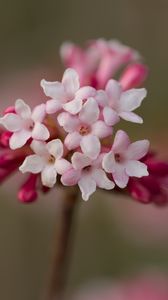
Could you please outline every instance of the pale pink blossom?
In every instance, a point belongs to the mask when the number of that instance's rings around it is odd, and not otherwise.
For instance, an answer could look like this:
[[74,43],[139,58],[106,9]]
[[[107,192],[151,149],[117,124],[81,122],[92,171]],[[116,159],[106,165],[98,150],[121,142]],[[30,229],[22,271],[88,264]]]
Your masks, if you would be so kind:
[[133,112],[133,111],[141,105],[142,101],[146,96],[147,92],[145,88],[137,89],[131,89],[126,91],[122,91],[122,88],[120,84],[116,81],[111,79],[112,80],[109,80],[106,86],[105,91],[101,90],[98,91],[97,94],[96,98],[99,104],[103,109],[103,113],[104,119],[107,125],[113,125],[117,123],[120,119],[121,118],[128,121],[138,123],[143,123],[143,119]]
[[71,165],[67,160],[63,158],[63,151],[64,151],[62,142],[58,138],[47,143],[38,141],[34,141],[31,143],[31,147],[35,154],[34,154],[27,156],[22,165],[20,166],[19,170],[23,173],[29,172],[30,173],[36,174],[41,173],[41,176],[42,184],[50,188],[54,186],[56,182],[57,178],[57,173],[62,175],[63,173],[69,169]]
[[15,105],[15,112],[8,112],[1,118],[0,119],[0,124],[4,126],[8,131],[13,133],[9,141],[9,145],[12,150],[14,150],[18,148],[20,148],[25,145],[27,141],[31,138],[35,140],[43,140],[43,141],[48,139],[50,135],[48,130],[46,126],[41,122],[43,122],[46,115],[45,104],[42,104],[35,107],[33,111],[32,112],[30,108],[23,100],[19,99],[17,99]]
[[113,189],[115,185],[113,181],[109,180],[106,174],[102,168],[102,159],[104,154],[100,154],[98,158],[94,160],[90,158],[84,154],[79,152],[75,152],[72,157],[71,162],[72,160],[72,168],[70,169],[62,175],[61,180],[63,184],[63,185],[72,186],[78,184],[79,187],[81,191],[83,200],[87,201],[92,194],[96,191],[96,187],[97,187],[109,190]]
[[97,103],[94,98],[89,98],[85,103],[82,108],[78,116],[73,116],[68,113],[64,112],[58,115],[58,121],[60,125],[64,127],[64,130],[69,133],[66,137],[64,142],[67,148],[70,150],[74,149],[80,146],[84,154],[85,154],[91,158],[94,159],[99,155],[101,146],[100,139],[104,138],[111,135],[113,129],[105,124],[103,120],[99,120],[100,111]]
[[44,91],[45,95],[51,98],[51,99],[47,101],[46,105],[46,109],[47,113],[51,114],[55,113],[63,108],[65,110],[71,113],[72,114],[76,114],[80,111],[82,107],[83,101],[84,100],[95,95],[96,91],[93,87],[87,86],[80,88],[80,83],[78,73],[73,69],[70,68],[65,71],[61,82],[55,81],[57,82],[49,82],[43,79],[41,82],[41,85]]
[[128,183],[129,177],[136,177],[140,178],[144,176],[148,176],[147,166],[143,163],[138,160],[143,157],[147,154],[149,147],[149,140],[142,140],[131,143],[129,138],[127,134],[123,131],[119,130],[116,134],[111,150],[106,154],[104,156],[102,164],[104,169],[107,173],[111,173],[116,184],[121,188],[125,188]]

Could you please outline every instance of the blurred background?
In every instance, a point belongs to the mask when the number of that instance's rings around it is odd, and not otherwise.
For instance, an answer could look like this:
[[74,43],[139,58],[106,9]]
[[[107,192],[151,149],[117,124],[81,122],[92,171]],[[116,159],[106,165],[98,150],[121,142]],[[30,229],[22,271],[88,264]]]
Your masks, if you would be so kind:
[[[91,0],[53,0],[43,1],[1,0],[0,7],[0,106],[2,110],[17,98],[22,98],[32,103],[42,101],[43,97],[39,84],[41,79],[56,80],[64,70],[59,57],[59,47],[66,40],[82,44],[87,40],[102,37],[108,39],[115,38],[136,49],[141,53],[150,69],[150,75],[146,85],[148,92],[148,96],[140,111],[145,121],[143,126],[124,123],[125,128],[134,139],[150,138],[153,148],[159,151],[161,157],[168,158],[167,149],[167,135],[168,85],[167,81],[168,57],[168,2],[164,0],[157,1],[147,0]],[[168,267],[168,208],[157,208],[137,203],[129,198],[113,195],[107,195],[102,192],[95,194],[88,203],[79,202],[75,228],[75,240],[68,281],[67,294],[83,285],[103,279],[117,280],[148,270],[152,270],[167,273]],[[0,192],[0,299],[34,300],[39,299],[45,287],[52,247],[51,245],[59,215],[61,193],[56,191],[42,197],[34,204],[28,206],[17,203],[16,194],[19,177],[15,176],[2,186]]]

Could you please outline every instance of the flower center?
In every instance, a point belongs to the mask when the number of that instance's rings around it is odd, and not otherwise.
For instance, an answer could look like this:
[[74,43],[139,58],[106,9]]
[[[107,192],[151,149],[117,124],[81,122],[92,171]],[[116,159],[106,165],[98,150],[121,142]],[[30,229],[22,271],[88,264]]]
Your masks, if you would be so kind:
[[84,136],[88,134],[90,131],[90,130],[89,126],[85,125],[81,125],[79,129],[79,131],[80,135]]
[[54,164],[56,159],[55,158],[53,155],[50,155],[48,159],[49,164]]
[[27,129],[31,131],[33,130],[35,124],[34,123],[32,120],[30,120],[27,125]]
[[91,168],[90,164],[89,166],[84,167],[83,170],[84,171],[89,172]]
[[115,161],[119,163],[123,160],[123,159],[119,153],[115,153],[114,158],[115,156]]

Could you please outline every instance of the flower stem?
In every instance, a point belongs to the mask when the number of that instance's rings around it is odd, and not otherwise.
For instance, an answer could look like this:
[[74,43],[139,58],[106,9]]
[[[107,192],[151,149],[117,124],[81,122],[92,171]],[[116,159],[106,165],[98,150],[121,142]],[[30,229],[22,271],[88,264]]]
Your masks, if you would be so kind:
[[52,272],[49,284],[47,300],[64,300],[64,291],[66,282],[68,263],[70,254],[72,238],[71,240],[71,234],[73,221],[73,217],[77,201],[78,195],[78,190],[73,188],[65,190],[65,195],[63,201],[62,200],[61,215],[60,226],[58,236],[56,242],[55,240],[54,254],[52,266]]

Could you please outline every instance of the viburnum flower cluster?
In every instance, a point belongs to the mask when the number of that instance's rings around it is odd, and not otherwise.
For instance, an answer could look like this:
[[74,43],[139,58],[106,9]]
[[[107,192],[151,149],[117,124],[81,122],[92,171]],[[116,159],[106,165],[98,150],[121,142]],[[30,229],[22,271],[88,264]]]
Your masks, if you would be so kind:
[[[1,182],[9,175],[18,169],[22,173],[29,174],[18,193],[19,199],[24,202],[29,202],[37,199],[37,190],[47,191],[58,183],[64,186],[73,186],[78,185],[84,200],[88,200],[91,195],[95,192],[97,187],[102,189],[111,190],[117,187],[124,189],[129,183],[129,179],[142,178],[149,175],[146,164],[142,159],[147,155],[149,148],[149,141],[145,139],[131,143],[130,139],[126,132],[122,130],[115,131],[114,127],[121,119],[135,123],[143,123],[143,119],[134,112],[141,104],[147,93],[145,88],[137,88],[147,76],[147,68],[137,60],[141,59],[137,52],[115,41],[98,40],[88,44],[85,50],[69,43],[64,44],[61,48],[61,55],[67,67],[61,81],[50,82],[42,79],[41,86],[47,98],[46,102],[36,106],[33,110],[21,99],[16,100],[14,107],[7,108],[0,120],[2,126],[0,140],[1,145],[0,168],[0,176]],[[118,81],[114,78],[115,73],[129,63]],[[132,189],[130,184],[131,193],[133,194]]]

